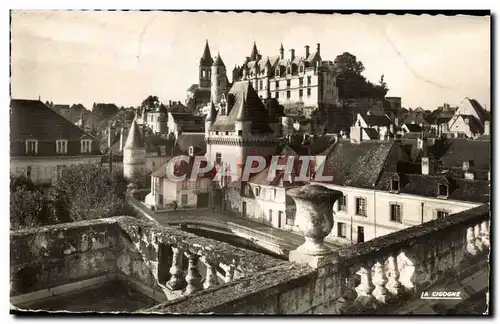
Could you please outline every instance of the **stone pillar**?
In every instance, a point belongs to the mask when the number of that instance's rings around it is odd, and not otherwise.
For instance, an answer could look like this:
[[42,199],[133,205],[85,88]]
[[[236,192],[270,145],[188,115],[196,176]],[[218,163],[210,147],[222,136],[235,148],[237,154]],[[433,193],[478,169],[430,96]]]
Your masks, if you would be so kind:
[[333,227],[333,203],[344,195],[340,191],[332,190],[320,185],[311,185],[290,189],[287,193],[294,201],[296,205],[296,224],[305,238],[305,242],[295,250],[290,252],[289,257],[290,261],[295,262],[308,264],[312,267],[317,268],[326,262],[330,262],[338,256],[324,244],[324,239],[331,231]]
[[203,287],[204,289],[208,289],[210,287],[215,286],[218,284],[216,268],[218,262],[211,259],[207,257],[203,257],[203,261],[207,267],[205,281],[204,279]]
[[187,274],[185,278],[187,285],[184,294],[189,295],[203,289],[201,282],[201,276],[197,268],[198,264],[199,257],[197,254],[188,252],[189,263],[187,271]]
[[167,288],[173,291],[181,288],[185,283],[182,266],[182,251],[176,247],[172,247],[173,252],[172,261],[172,265],[170,269],[171,278],[167,283]]

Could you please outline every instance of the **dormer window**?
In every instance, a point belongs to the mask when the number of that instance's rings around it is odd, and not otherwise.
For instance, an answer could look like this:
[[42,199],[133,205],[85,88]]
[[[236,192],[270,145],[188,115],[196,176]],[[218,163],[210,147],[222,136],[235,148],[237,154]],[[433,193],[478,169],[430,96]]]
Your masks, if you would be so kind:
[[88,139],[84,139],[82,140],[81,141],[81,153],[91,153],[91,148],[92,140]]
[[57,140],[56,143],[56,153],[59,154],[66,154],[67,152],[67,140]]
[[26,154],[37,154],[38,152],[38,141],[36,140],[26,140]]
[[304,71],[304,66],[302,65],[300,65],[299,69],[300,73],[303,73]]
[[399,192],[400,188],[400,179],[396,178],[393,178],[391,181],[391,191],[395,192]]
[[260,189],[261,191],[260,187],[255,187],[255,195],[257,198],[260,194]]
[[443,197],[447,197],[449,193],[449,186],[446,184],[439,184],[438,187],[438,196]]
[[218,166],[219,165],[222,164],[221,159],[221,153],[216,153],[215,162]]
[[280,70],[281,69],[277,68],[275,74],[276,76],[280,76]]

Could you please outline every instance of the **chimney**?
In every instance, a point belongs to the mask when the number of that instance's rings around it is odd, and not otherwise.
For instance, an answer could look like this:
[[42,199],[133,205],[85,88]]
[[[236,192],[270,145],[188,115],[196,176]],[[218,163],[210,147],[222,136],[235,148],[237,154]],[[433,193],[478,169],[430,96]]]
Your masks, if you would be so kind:
[[248,63],[250,61],[250,57],[248,55],[245,59],[245,63]]
[[484,135],[490,135],[490,121],[485,121],[484,124]]
[[295,49],[290,49],[291,54],[290,57],[290,61],[293,61],[295,57]]
[[320,43],[317,43],[317,53],[320,54]]
[[120,130],[120,151],[123,151],[123,148],[125,144],[125,129],[123,126]]
[[169,107],[173,106],[172,105],[172,100],[169,100]]
[[305,56],[306,60],[309,56],[310,46],[308,45],[306,45],[305,48],[306,49]]
[[195,147],[191,146],[190,145],[189,149],[188,153],[189,151],[189,156],[194,156],[194,148]]
[[350,139],[351,143],[359,143],[361,142],[362,134],[362,128],[358,126],[351,126],[350,129]]
[[422,157],[421,160],[421,171],[422,175],[429,175],[430,171],[430,162],[429,157]]

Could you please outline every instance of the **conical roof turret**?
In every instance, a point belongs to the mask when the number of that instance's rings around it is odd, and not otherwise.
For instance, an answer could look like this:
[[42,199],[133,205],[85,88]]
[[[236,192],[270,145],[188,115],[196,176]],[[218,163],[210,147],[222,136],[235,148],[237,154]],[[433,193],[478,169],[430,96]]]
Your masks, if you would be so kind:
[[132,122],[130,129],[124,148],[127,149],[141,149],[145,148],[145,146],[143,136],[141,131],[135,119]]
[[225,67],[225,65],[221,58],[220,54],[218,53],[217,57],[216,57],[215,61],[212,66],[221,66]]
[[250,61],[256,61],[257,59],[258,52],[255,41],[254,42],[253,46],[250,56]]
[[237,116],[236,121],[243,122],[247,121],[248,119],[248,117],[246,111],[246,101],[244,97],[243,97],[241,105],[239,109],[238,115]]
[[215,121],[217,115],[217,111],[215,110],[215,106],[212,100],[209,105],[209,109],[208,113],[206,117],[206,121],[211,121],[211,122]]

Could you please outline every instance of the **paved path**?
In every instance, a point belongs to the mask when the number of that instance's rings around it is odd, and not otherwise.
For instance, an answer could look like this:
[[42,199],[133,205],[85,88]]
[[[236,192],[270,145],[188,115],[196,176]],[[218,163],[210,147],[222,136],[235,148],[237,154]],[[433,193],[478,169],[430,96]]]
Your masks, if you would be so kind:
[[[207,225],[215,223],[220,224],[229,230],[235,226],[242,228],[248,229],[255,232],[256,236],[262,236],[266,239],[274,242],[288,252],[296,248],[304,243],[304,239],[301,235],[275,228],[237,216],[210,210],[183,210],[179,211],[174,211],[156,212],[153,217],[162,225],[166,226],[192,222],[196,219],[196,223],[206,223]],[[329,242],[326,244],[333,249],[338,249],[342,246]]]

